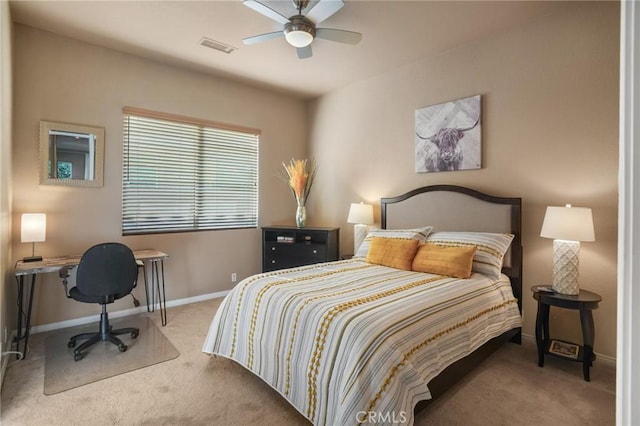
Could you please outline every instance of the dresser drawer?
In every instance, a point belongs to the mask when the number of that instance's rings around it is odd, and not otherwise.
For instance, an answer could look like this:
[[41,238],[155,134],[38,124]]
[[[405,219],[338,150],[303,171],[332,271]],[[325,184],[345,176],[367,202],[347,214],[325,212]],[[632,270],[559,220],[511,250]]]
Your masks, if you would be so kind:
[[281,243],[265,243],[265,249],[263,253],[263,270],[273,270],[293,267],[298,265],[296,262],[296,249],[295,244]]
[[281,244],[276,243],[272,244],[267,244],[266,250],[264,254],[264,259],[267,265],[274,269],[288,268],[327,261],[327,250],[326,246],[316,245],[294,244]]
[[314,244],[307,245],[300,245],[298,254],[301,260],[305,260],[314,261],[314,263],[326,261],[327,257],[327,247],[322,245]]

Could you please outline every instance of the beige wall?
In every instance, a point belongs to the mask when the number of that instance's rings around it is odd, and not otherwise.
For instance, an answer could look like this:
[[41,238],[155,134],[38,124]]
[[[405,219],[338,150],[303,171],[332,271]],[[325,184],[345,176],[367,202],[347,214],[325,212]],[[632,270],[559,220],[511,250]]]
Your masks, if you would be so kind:
[[[13,217],[13,261],[31,253],[31,245],[20,243],[19,227],[21,214],[25,212],[47,212],[47,242],[36,244],[37,254],[48,256],[79,254],[95,243],[106,241],[122,241],[134,249],[154,248],[167,252],[171,257],[165,264],[168,301],[231,289],[231,273],[237,272],[238,280],[261,270],[260,229],[185,233],[121,237],[122,107],[128,106],[247,126],[261,129],[260,150],[260,225],[293,222],[294,204],[288,190],[276,176],[280,163],[294,156],[305,157],[306,114],[304,102],[287,96],[149,61],[16,24],[14,52]],[[103,189],[38,186],[38,133],[39,119],[105,127],[105,172]],[[48,274],[38,283],[32,324],[43,324],[95,314],[97,307],[67,300],[56,274]],[[130,297],[116,302],[111,311],[133,307]],[[134,291],[144,301],[144,288]]]
[[[529,288],[534,285],[551,282],[552,241],[538,237],[546,206],[569,204],[592,207],[597,241],[583,244],[581,254],[581,285],[602,295],[604,299],[594,316],[596,325],[596,352],[615,358],[616,303],[617,197],[619,25],[619,3],[572,4],[560,15],[550,16],[504,34],[465,45],[440,55],[355,84],[322,97],[313,104],[310,113],[310,154],[318,160],[319,170],[314,192],[333,195],[315,201],[311,217],[315,220],[342,227],[341,244],[343,254],[353,252],[352,228],[346,221],[349,203],[360,201],[377,203],[380,197],[398,195],[416,187],[441,183],[464,185],[495,195],[523,197],[524,289],[524,333],[533,335],[536,307]],[[414,174],[414,109],[477,94],[482,94],[483,122],[483,164],[481,170]],[[552,309],[551,319],[553,336],[581,342],[577,312]]]

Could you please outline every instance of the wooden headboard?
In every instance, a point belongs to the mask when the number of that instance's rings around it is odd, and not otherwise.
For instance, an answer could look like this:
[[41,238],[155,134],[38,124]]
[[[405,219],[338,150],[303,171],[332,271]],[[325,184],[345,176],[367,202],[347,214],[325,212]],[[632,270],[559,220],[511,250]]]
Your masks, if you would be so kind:
[[434,185],[418,188],[398,196],[381,199],[381,226],[385,229],[401,229],[428,226],[434,226],[433,231],[465,231],[511,233],[515,236],[506,255],[502,270],[510,278],[514,294],[522,312],[522,254],[521,231],[521,198],[510,198],[493,196],[465,187],[450,185]]

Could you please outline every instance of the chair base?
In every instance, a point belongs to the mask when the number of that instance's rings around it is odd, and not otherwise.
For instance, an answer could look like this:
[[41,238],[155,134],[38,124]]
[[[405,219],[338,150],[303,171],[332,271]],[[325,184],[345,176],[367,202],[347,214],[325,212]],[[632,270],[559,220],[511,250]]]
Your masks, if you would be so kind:
[[102,303],[102,311],[100,319],[100,331],[91,333],[83,333],[73,336],[69,340],[68,347],[73,349],[76,345],[78,340],[87,340],[73,350],[74,360],[77,361],[81,360],[85,355],[84,351],[91,346],[100,341],[107,341],[117,346],[121,352],[125,352],[128,347],[116,336],[126,334],[130,334],[132,338],[137,338],[139,332],[139,328],[130,327],[113,330],[109,323],[108,314],[106,310],[106,305]]

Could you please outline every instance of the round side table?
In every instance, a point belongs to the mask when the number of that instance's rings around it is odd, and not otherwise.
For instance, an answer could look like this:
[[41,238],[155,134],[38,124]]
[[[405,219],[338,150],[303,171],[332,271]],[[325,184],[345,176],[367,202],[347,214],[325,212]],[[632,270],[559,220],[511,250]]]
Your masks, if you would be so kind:
[[[543,368],[545,354],[553,355],[558,357],[583,363],[583,376],[585,381],[590,381],[589,370],[595,357],[593,350],[595,331],[592,310],[597,309],[602,297],[594,292],[580,289],[578,295],[567,295],[553,292],[548,284],[531,287],[534,298],[538,303],[535,331],[538,356],[538,365]],[[549,335],[549,314],[551,306],[575,310],[579,310],[583,340],[583,344],[579,345],[569,342],[551,339]]]

